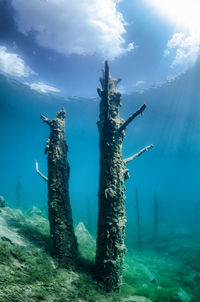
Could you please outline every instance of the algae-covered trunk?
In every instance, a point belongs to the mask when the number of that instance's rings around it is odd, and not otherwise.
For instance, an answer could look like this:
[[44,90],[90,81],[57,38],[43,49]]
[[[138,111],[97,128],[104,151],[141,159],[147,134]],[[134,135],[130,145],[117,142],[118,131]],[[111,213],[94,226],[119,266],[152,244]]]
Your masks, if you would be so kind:
[[[100,80],[103,89],[98,88],[98,93],[101,99],[100,106],[100,112],[98,124],[100,143],[100,163],[99,186],[99,191],[98,195],[99,199],[98,225],[97,240],[96,267],[96,278],[105,285],[107,291],[118,290],[120,286],[124,257],[126,249],[124,244],[125,234],[125,181],[129,176],[128,170],[125,163],[133,159],[132,157],[126,160],[122,159],[122,143],[125,135],[124,131],[126,127],[138,114],[142,113],[146,106],[144,105],[137,111],[125,122],[119,116],[118,108],[121,104],[121,93],[115,90],[120,79],[115,79],[110,76],[109,71],[108,63],[105,61],[105,71],[103,71],[103,76]],[[134,158],[141,154],[137,153]],[[149,145],[146,150],[150,148]]]
[[64,108],[58,112],[55,119],[51,120],[43,116],[40,118],[50,126],[50,135],[46,145],[45,154],[48,153],[48,203],[48,211],[50,226],[50,231],[53,243],[54,254],[62,265],[68,268],[73,267],[76,259],[77,249],[77,243],[73,227],[72,212],[70,204],[69,191],[69,183],[70,168],[67,159],[67,155],[68,147],[65,138],[65,123],[66,113]]

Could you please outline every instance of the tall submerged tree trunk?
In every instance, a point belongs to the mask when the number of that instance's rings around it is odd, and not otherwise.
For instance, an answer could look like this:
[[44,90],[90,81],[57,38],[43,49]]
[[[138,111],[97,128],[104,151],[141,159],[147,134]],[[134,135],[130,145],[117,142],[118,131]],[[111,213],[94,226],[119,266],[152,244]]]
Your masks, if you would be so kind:
[[96,278],[104,284],[107,292],[118,290],[120,286],[122,272],[123,268],[124,256],[126,249],[124,244],[125,234],[125,179],[129,178],[129,173],[126,167],[126,163],[134,159],[139,156],[144,152],[152,147],[152,145],[148,146],[124,161],[122,157],[122,143],[125,136],[125,129],[130,122],[137,116],[143,112],[146,106],[145,104],[138,110],[125,122],[119,116],[118,107],[121,106],[121,93],[115,90],[120,79],[115,79],[110,76],[108,64],[106,60],[103,76],[100,80],[102,87],[97,89],[99,95],[101,99],[100,106],[100,112],[98,126],[100,140],[99,144],[100,148],[100,163],[99,186],[99,194],[98,192],[99,203],[97,241],[96,264]]
[[[48,182],[48,211],[50,226],[50,231],[53,243],[53,248],[55,256],[57,257],[62,265],[67,268],[72,268],[76,262],[77,250],[77,241],[74,232],[72,216],[69,194],[69,183],[70,168],[67,159],[67,155],[68,147],[65,138],[65,124],[66,112],[63,107],[57,114],[55,119],[51,120],[41,115],[41,119],[50,126],[50,136],[47,141],[45,151],[48,155],[48,179],[46,179]],[[45,178],[40,172],[38,173],[44,178]]]

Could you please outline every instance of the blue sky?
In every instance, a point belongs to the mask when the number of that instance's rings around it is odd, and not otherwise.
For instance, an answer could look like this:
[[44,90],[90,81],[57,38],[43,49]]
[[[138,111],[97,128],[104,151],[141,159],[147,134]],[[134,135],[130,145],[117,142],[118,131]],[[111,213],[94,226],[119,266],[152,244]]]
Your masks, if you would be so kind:
[[96,96],[96,88],[104,60],[109,59],[112,75],[123,79],[119,87],[124,93],[145,89],[155,84],[162,83],[184,71],[196,62],[200,49],[200,23],[198,15],[200,4],[198,0],[169,0],[165,2],[161,0],[75,0],[36,0],[32,1],[22,0],[0,0],[0,72],[14,78],[36,90],[42,93],[56,93],[66,96],[78,96],[91,97]]

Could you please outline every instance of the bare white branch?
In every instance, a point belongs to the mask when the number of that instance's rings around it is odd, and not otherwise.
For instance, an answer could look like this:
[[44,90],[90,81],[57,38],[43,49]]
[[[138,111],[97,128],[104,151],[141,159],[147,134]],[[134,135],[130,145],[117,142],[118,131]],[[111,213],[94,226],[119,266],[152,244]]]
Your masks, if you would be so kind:
[[153,147],[152,143],[151,145],[149,145],[142,149],[137,153],[128,158],[124,159],[125,164],[126,163],[131,161],[138,157],[142,154],[147,151]]
[[38,164],[37,160],[35,161],[36,163],[36,172],[46,181],[48,181],[48,178],[39,171]]

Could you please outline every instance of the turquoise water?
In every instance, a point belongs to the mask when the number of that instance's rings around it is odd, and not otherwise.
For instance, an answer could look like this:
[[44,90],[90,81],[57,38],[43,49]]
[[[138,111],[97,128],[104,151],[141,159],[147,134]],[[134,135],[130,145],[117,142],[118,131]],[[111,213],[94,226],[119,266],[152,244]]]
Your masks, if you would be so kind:
[[[136,229],[135,192],[138,186],[143,239],[153,238],[153,192],[156,191],[159,203],[158,226],[159,235],[166,230],[174,232],[178,228],[184,228],[191,232],[199,232],[200,196],[199,176],[200,156],[200,92],[198,80],[198,68],[200,64],[198,62],[196,67],[172,82],[167,83],[160,87],[150,89],[141,93],[135,93],[122,96],[123,106],[120,111],[121,116],[125,119],[144,103],[148,104],[143,116],[137,118],[128,127],[123,147],[124,157],[128,157],[147,145],[154,144],[154,148],[129,164],[130,179],[126,181],[127,242],[128,246],[134,246],[137,235]],[[69,147],[68,158],[71,167],[70,188],[71,202],[75,224],[82,220],[94,235],[96,230],[99,162],[98,132],[96,123],[98,119],[99,101],[94,86],[94,97],[89,99],[78,97],[65,98],[56,96],[45,96],[32,91],[27,87],[19,83],[1,76],[0,81],[0,140],[1,144],[0,153],[0,195],[4,196],[9,206],[25,208],[35,205],[39,207],[47,206],[47,185],[38,175],[35,170],[35,159],[39,164],[39,168],[43,174],[47,175],[47,161],[44,151],[50,128],[39,119],[41,114],[53,119],[57,111],[64,106],[67,112],[66,127],[66,139]],[[20,204],[16,204],[16,198]]]

